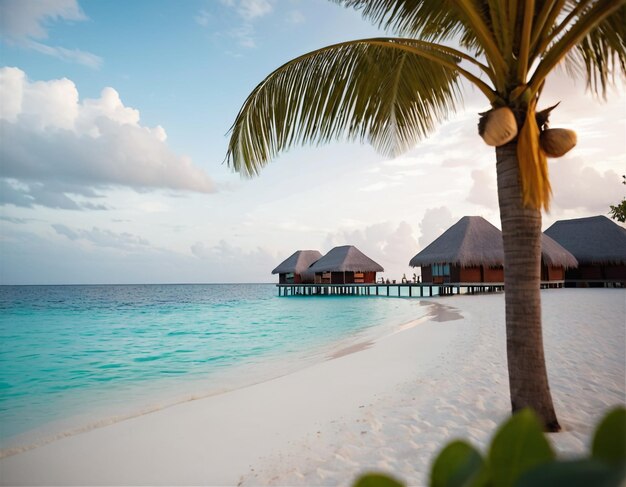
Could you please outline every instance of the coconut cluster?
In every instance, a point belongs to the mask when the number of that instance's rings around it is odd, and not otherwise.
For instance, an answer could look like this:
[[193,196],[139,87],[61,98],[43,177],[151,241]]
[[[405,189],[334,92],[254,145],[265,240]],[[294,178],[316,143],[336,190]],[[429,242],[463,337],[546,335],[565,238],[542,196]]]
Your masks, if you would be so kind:
[[[517,137],[518,129],[516,118],[514,112],[508,107],[500,107],[481,114],[478,126],[480,135],[487,145],[497,147],[509,143]],[[571,130],[558,128],[554,129],[547,128],[547,120],[549,112],[555,107],[537,113],[538,122],[541,128],[540,141],[541,150],[549,157],[554,158],[561,157],[571,150],[577,144],[577,137],[575,132]]]
[[544,129],[540,135],[540,146],[543,151],[548,157],[555,158],[561,157],[571,150],[576,145],[577,141],[576,133],[572,130],[559,128],[553,129]]
[[487,145],[497,147],[505,144],[516,138],[518,132],[517,123],[513,111],[507,107],[500,107],[481,114],[479,125],[479,133]]

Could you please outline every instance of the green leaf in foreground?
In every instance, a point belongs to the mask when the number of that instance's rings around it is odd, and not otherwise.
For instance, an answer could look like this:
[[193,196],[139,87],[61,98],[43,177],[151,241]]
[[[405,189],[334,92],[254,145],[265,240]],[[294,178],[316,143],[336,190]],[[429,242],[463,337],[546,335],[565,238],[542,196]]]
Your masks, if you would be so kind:
[[626,464],[626,408],[620,407],[608,413],[601,422],[596,431],[593,442],[592,449],[592,457],[614,466]]
[[513,486],[518,479],[526,472],[534,467],[553,460],[555,456],[548,442],[543,434],[541,426],[535,414],[530,409],[525,409],[517,413],[500,428],[493,439],[489,453],[489,463],[491,474],[491,479],[494,485],[505,487]]
[[549,462],[527,472],[516,485],[516,487],[552,487],[556,486],[579,487],[619,487],[624,480],[624,470],[611,467],[604,463],[597,460],[586,460]]
[[430,485],[433,487],[459,487],[464,485],[480,470],[483,465],[483,459],[479,452],[466,442],[462,441],[454,441],[445,447],[436,458],[431,471]]
[[375,473],[370,473],[362,476],[354,483],[353,487],[404,487],[404,484],[387,475]]

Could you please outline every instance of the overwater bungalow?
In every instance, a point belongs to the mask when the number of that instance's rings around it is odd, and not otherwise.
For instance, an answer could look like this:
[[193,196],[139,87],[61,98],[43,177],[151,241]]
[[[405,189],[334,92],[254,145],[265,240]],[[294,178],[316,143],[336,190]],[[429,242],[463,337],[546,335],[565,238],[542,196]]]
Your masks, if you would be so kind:
[[384,271],[383,267],[368,257],[354,246],[348,245],[333,248],[325,255],[318,260],[309,268],[309,272],[313,272],[315,276],[315,284],[367,284],[376,282],[376,273]]
[[500,283],[504,281],[503,268],[504,258],[501,231],[483,218],[478,216],[465,216],[447,230],[439,237],[410,260],[409,265],[413,267],[421,267],[422,282],[435,284],[468,282],[475,283]]
[[569,287],[587,287],[626,286],[626,230],[605,216],[600,215],[592,217],[558,221],[548,228],[545,233],[574,255],[578,262],[578,268],[565,270],[565,284]]
[[[422,282],[435,284],[456,283],[502,283],[504,279],[504,256],[501,231],[482,217],[474,216],[467,216],[462,218],[411,260],[409,265],[413,267],[421,266]],[[541,244],[541,280],[546,283],[563,281],[565,269],[577,267],[577,258],[544,233]]]
[[566,270],[578,268],[578,262],[574,255],[545,233],[542,234],[541,251],[542,256],[541,263],[541,280],[545,282],[558,281],[564,281]]
[[310,266],[323,256],[318,250],[298,250],[275,268],[271,274],[279,274],[279,284],[301,284],[314,283],[314,273],[309,270]]

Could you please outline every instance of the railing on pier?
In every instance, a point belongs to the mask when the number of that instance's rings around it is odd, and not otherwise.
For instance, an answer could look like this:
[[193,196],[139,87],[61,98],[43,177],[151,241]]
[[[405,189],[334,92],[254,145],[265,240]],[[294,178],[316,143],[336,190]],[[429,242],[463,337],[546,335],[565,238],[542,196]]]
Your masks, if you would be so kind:
[[[479,282],[475,283],[445,283],[441,284],[427,283],[412,283],[367,283],[333,284],[277,284],[279,296],[308,296],[323,295],[376,296],[421,297],[446,296],[457,294],[462,294],[462,289],[468,294],[499,292],[504,290],[504,282],[490,283]],[[552,288],[563,287],[564,281],[541,281],[541,288]]]

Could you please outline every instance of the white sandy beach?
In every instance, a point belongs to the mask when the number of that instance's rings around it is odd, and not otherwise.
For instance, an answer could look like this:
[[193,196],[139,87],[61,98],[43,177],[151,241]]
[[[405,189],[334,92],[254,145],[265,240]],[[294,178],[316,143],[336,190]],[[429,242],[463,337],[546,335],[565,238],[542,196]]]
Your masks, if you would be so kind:
[[[504,326],[504,298],[503,294],[476,296],[457,296],[430,300],[430,318],[407,325],[395,333],[369,343],[355,343],[347,349],[329,350],[328,360],[291,374],[231,392],[189,402],[68,437],[0,460],[0,480],[2,484],[90,485],[153,484],[184,485],[347,485],[361,472],[370,470],[389,471],[411,485],[425,485],[432,456],[450,439],[464,437],[484,449],[497,423],[509,415]],[[545,343],[550,381],[557,413],[564,432],[549,436],[558,450],[572,457],[586,450],[593,425],[609,407],[626,403],[626,291],[617,289],[556,289],[542,291]]]

